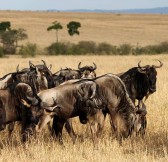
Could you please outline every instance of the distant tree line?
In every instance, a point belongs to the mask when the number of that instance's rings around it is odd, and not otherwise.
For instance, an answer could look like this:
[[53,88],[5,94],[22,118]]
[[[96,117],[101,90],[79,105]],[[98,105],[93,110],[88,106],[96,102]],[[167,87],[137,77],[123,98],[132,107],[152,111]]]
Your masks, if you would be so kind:
[[[30,43],[23,45],[20,44],[20,41],[24,40],[28,38],[28,36],[25,29],[21,28],[15,29],[11,27],[11,23],[8,21],[3,21],[5,22],[0,22],[0,57],[2,57],[6,54],[19,54],[23,57],[34,57],[38,52],[43,54],[54,55],[82,55],[86,54],[103,55],[131,55],[152,54],[158,54],[167,53],[168,55],[168,42],[161,42],[160,44],[156,45],[149,45],[142,47],[137,43],[136,47],[126,43],[118,46],[115,46],[104,42],[100,43],[96,43],[92,41],[81,41],[76,44],[68,42],[59,42],[59,38],[58,36],[59,30],[60,30],[64,29],[61,23],[57,21],[55,21],[50,25],[48,26],[47,31],[55,31],[55,33],[56,41],[47,47],[43,50],[39,52],[38,50],[39,50],[36,44]],[[80,35],[79,29],[81,26],[80,22],[72,21],[71,21],[65,26],[67,27],[67,31],[70,36],[79,35]]]

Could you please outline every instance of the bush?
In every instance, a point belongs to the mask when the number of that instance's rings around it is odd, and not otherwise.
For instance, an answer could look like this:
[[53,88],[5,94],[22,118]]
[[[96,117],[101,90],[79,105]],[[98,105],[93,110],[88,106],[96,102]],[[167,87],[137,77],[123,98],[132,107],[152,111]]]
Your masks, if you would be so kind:
[[145,47],[144,46],[146,54],[155,54],[168,53],[168,42],[161,42],[160,44],[156,45],[149,45]]
[[61,55],[59,54],[65,55],[71,53],[71,49],[70,49],[72,45],[73,44],[68,43],[59,42],[51,44],[49,47],[47,47],[48,54],[51,55]]
[[47,48],[48,53],[51,55],[66,55],[70,54],[73,55],[77,55],[91,53],[95,53],[96,51],[96,44],[94,42],[88,41],[82,41],[77,44],[66,43],[60,42],[54,43],[52,44],[48,47]]
[[80,50],[80,53],[84,54],[91,53],[93,54],[96,53],[96,46],[95,42],[91,41],[80,41],[76,46],[78,47],[76,48]]
[[4,48],[0,47],[0,58],[4,57],[4,54],[3,49]]
[[168,42],[161,42],[160,44],[156,45],[148,45],[144,47],[137,47],[133,49],[134,51],[133,55],[134,53],[135,55],[146,54],[157,54],[168,53]]
[[123,44],[119,46],[118,50],[118,54],[121,55],[126,55],[130,54],[132,50],[132,46],[129,44]]
[[21,47],[19,51],[19,54],[23,57],[35,57],[35,56],[37,52],[37,45],[36,44],[28,43],[27,44]]
[[99,43],[99,44],[97,48],[97,53],[100,54],[109,54],[107,55],[112,54],[117,54],[117,47],[115,46],[113,46],[107,43]]

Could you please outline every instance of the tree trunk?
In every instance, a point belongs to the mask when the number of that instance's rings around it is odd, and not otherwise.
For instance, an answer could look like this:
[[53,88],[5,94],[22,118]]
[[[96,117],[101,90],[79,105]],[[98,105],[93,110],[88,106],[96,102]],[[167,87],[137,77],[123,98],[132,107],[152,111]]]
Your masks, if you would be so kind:
[[56,41],[58,44],[58,30],[56,30]]

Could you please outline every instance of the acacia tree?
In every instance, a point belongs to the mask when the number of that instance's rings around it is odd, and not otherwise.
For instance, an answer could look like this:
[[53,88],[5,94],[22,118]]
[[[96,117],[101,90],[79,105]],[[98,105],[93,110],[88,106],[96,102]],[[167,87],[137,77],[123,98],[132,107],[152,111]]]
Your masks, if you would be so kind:
[[80,33],[78,30],[78,28],[82,27],[81,26],[80,22],[72,21],[68,23],[67,26],[69,35],[72,36],[75,34],[79,35]]
[[19,47],[18,45],[18,41],[23,40],[27,38],[28,38],[27,33],[26,35],[25,29],[20,28],[18,29],[11,29],[1,32],[0,36],[0,40],[3,45],[3,49],[5,53],[9,54],[13,53],[11,54],[15,54],[17,46],[18,47]]
[[54,21],[51,26],[50,25],[47,29],[47,31],[54,30],[56,31],[56,42],[58,42],[58,30],[64,29],[63,28],[63,27],[59,22],[55,21]]

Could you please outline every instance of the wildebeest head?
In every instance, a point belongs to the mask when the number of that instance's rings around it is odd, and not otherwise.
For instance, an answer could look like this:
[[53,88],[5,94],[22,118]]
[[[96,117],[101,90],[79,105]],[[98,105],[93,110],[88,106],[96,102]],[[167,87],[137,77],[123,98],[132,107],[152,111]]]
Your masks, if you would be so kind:
[[81,102],[82,101],[86,101],[90,99],[92,99],[96,96],[97,88],[97,84],[95,82],[91,81],[86,81],[79,83],[79,85],[77,87],[77,92],[80,97]]
[[43,111],[40,109],[39,104],[40,100],[36,94],[33,90],[31,86],[25,83],[20,83],[16,84],[13,90],[14,91],[13,94],[15,98],[18,108],[19,110],[20,108],[21,119],[22,117],[22,122],[24,123],[23,134],[23,141],[27,141],[28,138],[33,132],[36,124],[38,123],[40,115],[42,115]]
[[92,64],[95,66],[85,66],[81,67],[81,61],[78,65],[78,68],[82,75],[81,74],[81,78],[95,78],[96,76],[95,69],[96,71],[97,67],[95,63]]
[[[34,65],[29,61],[30,67],[31,68],[26,68],[22,70],[24,71],[18,72],[15,74],[13,74],[14,81],[17,81],[27,83],[33,86],[33,87],[36,91],[36,93],[37,93],[42,90],[47,89],[48,89],[48,81],[45,73],[44,72],[45,67],[41,66],[43,65],[40,66],[44,68],[39,68]],[[23,72],[25,73],[22,74],[18,74],[22,72]]]
[[164,65],[163,64],[160,60],[158,60],[160,64],[161,65],[156,66],[156,65],[149,66],[151,65],[141,66],[140,64],[141,60],[138,64],[138,71],[146,76],[146,80],[148,83],[149,89],[149,93],[154,93],[156,91],[156,87],[157,73],[156,68],[160,68]]
[[53,79],[55,83],[55,86],[57,86],[65,81],[73,79],[79,79],[81,78],[81,74],[79,70],[76,70],[69,68],[62,69],[62,67],[59,71],[53,74]]

